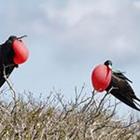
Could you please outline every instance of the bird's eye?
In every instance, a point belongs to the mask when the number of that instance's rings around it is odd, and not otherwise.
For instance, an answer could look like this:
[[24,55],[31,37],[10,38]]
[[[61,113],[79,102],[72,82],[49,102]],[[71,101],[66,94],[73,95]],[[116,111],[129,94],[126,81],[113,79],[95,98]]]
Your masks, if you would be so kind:
[[20,38],[18,41],[22,42],[22,40]]

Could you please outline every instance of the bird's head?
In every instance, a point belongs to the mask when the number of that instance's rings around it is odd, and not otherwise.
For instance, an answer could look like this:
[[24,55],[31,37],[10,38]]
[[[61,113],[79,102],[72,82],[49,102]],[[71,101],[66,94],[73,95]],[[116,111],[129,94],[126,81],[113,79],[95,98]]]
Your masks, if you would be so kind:
[[18,37],[14,36],[10,36],[8,40],[7,40],[9,44],[11,44],[13,51],[14,55],[13,56],[13,62],[16,64],[21,64],[25,62],[28,58],[29,56],[29,52],[27,48],[26,49],[25,45],[21,39],[27,36],[25,34],[24,36]]
[[112,70],[112,61],[110,60],[108,60],[104,62],[104,66],[105,65]]

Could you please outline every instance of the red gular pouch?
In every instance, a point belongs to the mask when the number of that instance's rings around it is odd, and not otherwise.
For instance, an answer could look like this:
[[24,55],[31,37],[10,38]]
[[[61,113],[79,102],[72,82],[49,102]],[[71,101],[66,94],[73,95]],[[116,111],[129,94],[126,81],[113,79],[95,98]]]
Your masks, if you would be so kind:
[[26,62],[29,56],[29,52],[27,48],[26,49],[25,45],[21,40],[15,39],[12,44],[12,47],[14,51],[14,56],[13,60],[15,64],[21,64],[25,62],[25,60]]
[[93,88],[99,92],[102,92],[106,90],[109,85],[111,81],[112,74],[112,70],[110,68],[103,64],[99,64],[101,65],[96,66],[92,72],[91,78],[93,87],[95,87]]

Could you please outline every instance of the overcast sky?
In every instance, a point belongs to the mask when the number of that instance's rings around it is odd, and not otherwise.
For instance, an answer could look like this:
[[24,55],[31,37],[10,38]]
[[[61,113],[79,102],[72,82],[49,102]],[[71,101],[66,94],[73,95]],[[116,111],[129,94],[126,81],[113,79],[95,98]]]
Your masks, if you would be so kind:
[[90,92],[92,90],[90,77],[93,67],[97,64],[102,63],[107,59],[112,59],[114,68],[127,72],[127,76],[133,81],[133,86],[137,94],[140,98],[140,88],[139,84],[140,72],[140,0],[30,0],[26,1],[16,0],[1,0],[0,9],[0,43],[4,42],[10,35],[27,35],[29,36],[23,40],[30,51],[30,57],[27,63],[24,64],[12,73],[11,79],[17,91],[22,92],[23,90],[35,92],[37,94],[41,92],[47,95],[54,86],[57,90],[61,89],[64,94],[69,97],[74,96],[74,87],[76,86],[80,89],[84,82],[86,86],[86,90]]

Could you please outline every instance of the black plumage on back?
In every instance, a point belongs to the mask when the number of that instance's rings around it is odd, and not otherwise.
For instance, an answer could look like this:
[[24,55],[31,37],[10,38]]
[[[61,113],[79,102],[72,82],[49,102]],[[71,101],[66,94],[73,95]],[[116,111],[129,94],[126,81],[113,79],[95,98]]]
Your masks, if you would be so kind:
[[[136,97],[136,96],[130,84],[131,83],[133,82],[127,78],[123,73],[119,71],[117,72],[112,71],[111,83],[110,84],[106,90],[106,91],[111,93],[114,96],[124,103],[133,108],[139,111],[140,111],[140,107],[139,109],[140,106],[136,101],[140,102],[140,99]],[[136,106],[137,105],[139,106]]]

